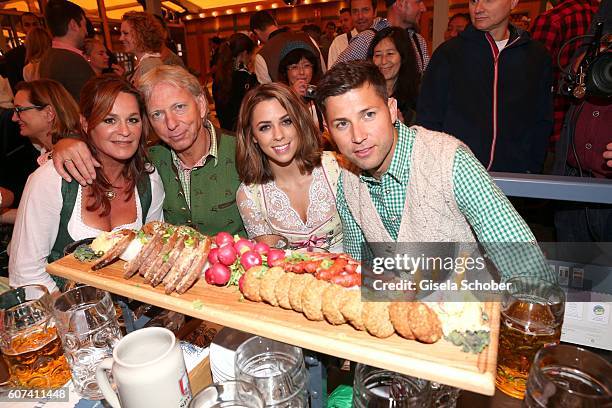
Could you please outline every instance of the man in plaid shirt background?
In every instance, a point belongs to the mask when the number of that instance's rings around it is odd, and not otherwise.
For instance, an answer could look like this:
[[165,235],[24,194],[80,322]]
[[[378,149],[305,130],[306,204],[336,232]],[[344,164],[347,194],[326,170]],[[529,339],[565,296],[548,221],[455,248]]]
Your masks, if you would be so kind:
[[370,30],[366,30],[361,32],[351,40],[348,46],[329,67],[336,63],[367,59],[368,50],[376,32],[390,26],[396,26],[406,29],[409,35],[417,57],[417,63],[420,71],[424,72],[429,62],[430,57],[425,39],[417,31],[420,20],[422,15],[426,10],[423,0],[385,0],[387,11],[387,18],[376,20]]
[[587,34],[593,17],[599,6],[599,0],[564,0],[551,9],[536,17],[531,30],[531,35],[533,39],[541,42],[548,50],[553,60],[553,83],[555,87],[554,106],[554,125],[550,148],[553,148],[552,143],[558,142],[565,115],[570,105],[570,98],[558,93],[559,82],[561,78],[561,71],[557,62],[558,60],[562,68],[566,70],[572,57],[582,41],[575,41],[564,48],[560,55],[561,48],[565,42],[574,37]]

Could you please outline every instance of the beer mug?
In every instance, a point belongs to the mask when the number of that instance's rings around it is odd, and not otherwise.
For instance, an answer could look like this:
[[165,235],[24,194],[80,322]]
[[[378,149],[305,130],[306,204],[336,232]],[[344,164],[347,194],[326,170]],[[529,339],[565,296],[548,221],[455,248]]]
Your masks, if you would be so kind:
[[231,407],[252,408],[264,408],[264,401],[263,397],[257,388],[252,384],[241,381],[226,381],[228,382],[215,383],[201,391],[190,401],[189,408],[227,408]]
[[62,349],[51,307],[51,297],[46,287],[42,285],[27,285],[0,294],[0,347],[9,368],[9,386],[25,388],[57,388],[63,386],[70,378],[70,371]]
[[543,348],[537,353],[529,374],[523,407],[527,408],[566,407],[578,407],[582,408],[599,407],[612,407],[612,363],[604,358],[582,348],[570,345],[556,345]]
[[503,294],[501,309],[501,316],[496,381],[496,385],[499,390],[514,398],[523,398],[531,364],[537,352],[544,346],[559,343],[560,339],[564,313],[565,301],[565,294],[558,285],[540,279],[528,277],[517,277],[507,281],[509,288]]
[[[180,347],[179,342],[170,330],[159,327],[149,327],[132,332],[121,339],[113,350],[112,357],[105,359],[97,366],[96,379],[99,387],[107,401],[114,408],[182,408],[187,407],[192,396],[183,354]],[[112,373],[113,381],[116,387],[111,386],[107,373]]]
[[66,292],[56,299],[54,303],[54,311],[66,358],[69,363],[76,392],[82,397],[92,400],[98,400],[104,398],[96,382],[96,369],[100,362],[106,358],[111,357],[113,348],[122,337],[116,317],[114,305],[108,292],[89,286],[81,286]]
[[266,406],[282,408],[304,408],[308,406],[308,388],[309,375],[305,365],[302,349],[294,346],[261,337],[255,336],[242,343],[236,350],[234,363],[236,380],[252,384],[261,392]]
[[[421,408],[442,407],[454,407],[457,397],[450,397],[450,403],[447,401],[434,404],[436,396],[430,382],[422,379],[392,372],[363,364],[356,364],[353,389],[353,406],[357,408],[376,408],[389,407],[406,408],[417,407]],[[440,390],[443,386],[436,384],[436,391]]]

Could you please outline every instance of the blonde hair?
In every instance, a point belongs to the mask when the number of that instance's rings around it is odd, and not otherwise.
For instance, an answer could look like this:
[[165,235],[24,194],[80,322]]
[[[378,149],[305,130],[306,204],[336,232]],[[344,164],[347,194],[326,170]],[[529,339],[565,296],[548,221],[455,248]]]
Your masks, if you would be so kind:
[[27,36],[26,41],[26,58],[25,60],[26,64],[30,62],[34,62],[40,60],[43,54],[50,48],[52,43],[52,39],[50,35],[46,29],[37,27],[31,30]]
[[150,70],[138,78],[136,82],[136,86],[143,96],[147,103],[149,100],[154,86],[160,83],[167,83],[179,88],[188,90],[194,97],[202,96],[204,92],[202,87],[197,78],[182,67],[175,65],[159,65]]

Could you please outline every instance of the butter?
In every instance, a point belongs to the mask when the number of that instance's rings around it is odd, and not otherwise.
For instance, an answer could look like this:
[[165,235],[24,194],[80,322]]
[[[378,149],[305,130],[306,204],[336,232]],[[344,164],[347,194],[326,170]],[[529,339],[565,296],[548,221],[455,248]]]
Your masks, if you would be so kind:
[[490,331],[490,327],[483,319],[483,303],[476,301],[470,302],[436,302],[428,304],[437,314],[441,322],[444,335],[447,336],[453,331],[463,332],[470,331]]
[[105,253],[113,247],[113,245],[121,238],[110,232],[103,232],[96,238],[94,240],[89,246],[96,252],[101,252]]

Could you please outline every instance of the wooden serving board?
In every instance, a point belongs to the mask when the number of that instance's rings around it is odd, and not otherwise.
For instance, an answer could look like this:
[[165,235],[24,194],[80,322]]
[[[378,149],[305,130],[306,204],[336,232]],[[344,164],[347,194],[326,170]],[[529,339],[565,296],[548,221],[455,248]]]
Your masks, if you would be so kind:
[[322,353],[446,384],[485,395],[493,395],[495,390],[495,373],[499,332],[499,303],[490,303],[486,306],[491,325],[491,344],[479,355],[465,353],[449,342],[441,340],[434,344],[425,344],[404,339],[396,335],[383,339],[376,338],[364,332],[357,331],[347,324],[336,326],[323,322],[308,321],[302,314],[261,303],[255,303],[242,299],[237,287],[224,288],[211,286],[200,280],[184,295],[175,294],[165,295],[162,287],[154,288],[144,283],[142,277],[136,276],[127,281],[122,277],[124,261],[120,261],[98,271],[91,271],[88,264],[77,261],[73,256],[69,255],[49,265],[46,270],[52,274],[94,286],[110,292],[208,321]]

